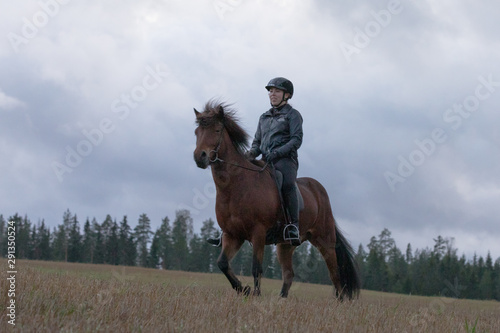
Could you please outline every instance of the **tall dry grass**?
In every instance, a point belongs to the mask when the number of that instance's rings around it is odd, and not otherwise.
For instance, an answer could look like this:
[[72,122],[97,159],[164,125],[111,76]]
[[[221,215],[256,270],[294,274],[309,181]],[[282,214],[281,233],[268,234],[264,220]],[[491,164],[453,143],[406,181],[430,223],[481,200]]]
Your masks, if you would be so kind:
[[[222,274],[205,274],[100,265],[74,264],[33,261],[17,261],[16,331],[23,332],[500,332],[500,303],[496,302],[461,300],[447,298],[407,296],[363,291],[358,301],[338,303],[333,297],[333,289],[328,286],[294,283],[288,299],[281,299],[278,295],[281,285],[281,281],[263,280],[263,297],[245,297],[235,294]],[[10,329],[5,314],[8,298],[6,294],[7,282],[3,276],[0,285],[1,289],[0,308],[2,315],[0,330]],[[252,278],[242,277],[246,284],[252,284]],[[7,262],[1,259],[0,267],[6,267]]]

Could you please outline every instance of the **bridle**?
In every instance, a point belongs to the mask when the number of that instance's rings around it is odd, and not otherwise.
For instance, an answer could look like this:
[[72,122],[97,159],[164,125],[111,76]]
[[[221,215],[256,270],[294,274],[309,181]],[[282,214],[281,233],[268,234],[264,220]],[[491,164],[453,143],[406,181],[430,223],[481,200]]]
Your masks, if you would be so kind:
[[[220,132],[220,134],[217,145],[214,149],[210,151],[208,156],[210,164],[214,164],[218,162],[223,163],[225,163],[234,166],[247,170],[260,173],[267,169],[269,163],[267,161],[266,163],[262,168],[258,169],[250,168],[234,163],[226,161],[220,158],[218,154],[219,154],[219,150],[221,146],[225,127],[223,123]],[[209,157],[213,152],[215,155],[213,159]]]
[[[224,162],[224,160],[220,159],[218,155],[219,149],[220,149],[223,137],[224,126],[223,125],[220,131],[220,134],[217,145],[214,149],[209,152],[209,162],[212,163],[220,162]],[[210,159],[210,155],[213,153],[215,153],[215,155],[214,159]]]

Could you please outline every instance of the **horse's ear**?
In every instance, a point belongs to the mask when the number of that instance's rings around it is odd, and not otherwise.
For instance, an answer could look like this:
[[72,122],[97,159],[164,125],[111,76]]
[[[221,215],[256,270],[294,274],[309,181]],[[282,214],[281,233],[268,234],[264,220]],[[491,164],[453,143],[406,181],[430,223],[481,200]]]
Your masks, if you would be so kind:
[[197,119],[199,117],[201,113],[199,112],[194,108],[193,109],[195,113]]
[[218,110],[218,118],[222,120],[223,118],[224,120],[224,109],[222,105],[219,105]]

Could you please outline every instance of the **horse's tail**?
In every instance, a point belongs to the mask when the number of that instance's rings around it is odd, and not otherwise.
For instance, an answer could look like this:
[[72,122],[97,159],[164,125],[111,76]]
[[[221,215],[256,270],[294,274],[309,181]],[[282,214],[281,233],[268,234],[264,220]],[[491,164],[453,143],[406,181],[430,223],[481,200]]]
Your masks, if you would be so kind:
[[335,249],[336,253],[340,279],[342,288],[341,295],[346,295],[349,299],[358,298],[361,286],[357,263],[354,257],[354,252],[352,247],[346,239],[338,227],[335,224],[336,240],[337,240]]

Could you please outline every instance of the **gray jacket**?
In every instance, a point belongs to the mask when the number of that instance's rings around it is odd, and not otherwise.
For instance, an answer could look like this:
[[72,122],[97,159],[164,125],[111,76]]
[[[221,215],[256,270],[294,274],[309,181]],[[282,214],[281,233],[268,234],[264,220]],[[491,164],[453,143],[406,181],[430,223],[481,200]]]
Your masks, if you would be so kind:
[[286,103],[281,109],[276,109],[272,108],[261,115],[252,145],[251,150],[252,155],[257,156],[260,154],[267,155],[272,151],[276,151],[279,157],[292,157],[297,160],[297,151],[301,145],[303,136],[302,125],[303,120],[299,112]]

